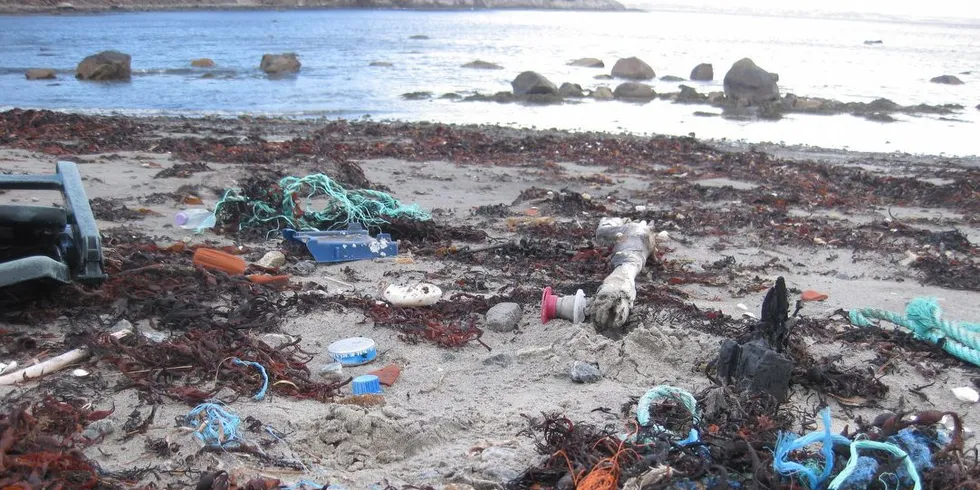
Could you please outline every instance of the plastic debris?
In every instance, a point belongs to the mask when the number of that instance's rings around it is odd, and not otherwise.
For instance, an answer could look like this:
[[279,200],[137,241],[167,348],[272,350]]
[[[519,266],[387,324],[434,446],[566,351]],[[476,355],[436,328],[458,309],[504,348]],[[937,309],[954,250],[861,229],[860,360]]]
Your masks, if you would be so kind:
[[89,371],[79,368],[75,369],[71,372],[72,376],[77,377],[85,377],[89,375]]
[[385,290],[383,294],[384,300],[395,306],[408,307],[429,306],[434,304],[440,300],[442,296],[442,291],[438,286],[428,283],[418,283],[410,286],[398,285],[389,285]]
[[353,395],[363,395],[378,394],[382,393],[382,390],[378,376],[372,375],[362,375],[353,379],[352,386]]
[[244,259],[238,256],[214,249],[206,248],[199,248],[195,253],[192,260],[194,265],[216,270],[220,270],[230,275],[244,275],[247,265]]
[[184,419],[184,425],[195,428],[194,435],[208,447],[215,448],[221,448],[236,447],[241,443],[241,439],[237,431],[241,421],[236,414],[215,403],[203,403],[192,409]]
[[390,387],[396,382],[400,375],[401,371],[401,367],[395,364],[390,364],[382,368],[370,372],[366,374],[377,376],[381,385]]
[[394,257],[398,255],[398,244],[386,233],[380,233],[373,238],[360,224],[351,223],[347,230],[337,231],[297,231],[290,229],[283,230],[283,236],[288,240],[304,243],[311,254],[317,262],[326,263],[353,261],[379,258]]
[[801,300],[805,302],[824,301],[828,299],[829,295],[815,291],[811,290],[804,290],[801,295]]
[[578,324],[584,322],[587,303],[584,292],[580,289],[573,295],[559,297],[553,294],[551,287],[545,287],[542,293],[541,308],[541,319],[542,323],[546,323],[550,320],[556,318],[560,318],[572,321],[573,324]]
[[269,378],[265,368],[259,362],[243,361],[237,358],[231,359],[234,365],[245,365],[254,367],[259,370],[263,380],[261,388],[253,397],[254,400],[259,401],[264,399],[269,383]]
[[961,401],[973,403],[977,403],[980,399],[980,393],[976,390],[970,387],[958,387],[952,389],[953,394],[957,399]]
[[373,339],[362,337],[354,337],[340,340],[333,343],[328,346],[328,353],[338,362],[344,366],[355,366],[365,364],[374,360],[377,356],[376,345]]

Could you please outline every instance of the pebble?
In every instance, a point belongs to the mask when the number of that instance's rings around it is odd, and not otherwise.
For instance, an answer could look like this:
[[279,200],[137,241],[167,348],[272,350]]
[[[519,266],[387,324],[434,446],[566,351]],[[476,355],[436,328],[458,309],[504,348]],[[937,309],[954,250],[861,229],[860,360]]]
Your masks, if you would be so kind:
[[298,261],[294,266],[294,270],[297,275],[304,276],[308,276],[314,274],[316,271],[316,262],[309,260]]
[[574,361],[571,366],[570,371],[571,380],[578,383],[595,383],[602,379],[602,375],[598,368],[593,364],[581,361]]
[[268,345],[274,348],[278,348],[284,345],[291,343],[294,339],[290,336],[285,334],[273,333],[269,333],[261,336],[261,340]]
[[264,268],[275,269],[284,265],[286,259],[284,254],[278,251],[270,251],[263,256],[256,264]]
[[110,417],[92,423],[87,426],[82,435],[89,440],[95,440],[103,436],[111,434],[115,431],[115,421]]
[[489,357],[484,360],[482,364],[489,365],[494,365],[502,367],[508,367],[513,363],[514,359],[512,355],[504,353],[500,353]]
[[516,303],[500,303],[490,308],[486,315],[486,324],[489,329],[496,332],[508,332],[516,329],[523,315],[520,305]]

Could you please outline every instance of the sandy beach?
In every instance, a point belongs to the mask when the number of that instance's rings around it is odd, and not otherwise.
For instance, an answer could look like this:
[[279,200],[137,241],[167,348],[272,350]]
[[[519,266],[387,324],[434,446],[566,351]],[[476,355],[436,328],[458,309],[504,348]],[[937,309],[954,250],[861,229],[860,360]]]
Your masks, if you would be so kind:
[[[788,401],[777,409],[788,430],[814,429],[817,410],[830,407],[835,433],[886,413],[957,412],[966,428],[980,427],[980,410],[953,397],[953,387],[980,387],[980,370],[890,324],[861,328],[849,323],[847,311],[868,307],[900,312],[916,297],[935,297],[947,320],[979,320],[980,169],[975,158],[856,153],[799,147],[737,145],[675,137],[648,138],[494,127],[249,118],[129,118],[14,110],[0,114],[0,174],[50,173],[59,159],[78,163],[102,234],[109,282],[100,289],[71,285],[40,299],[0,295],[0,362],[16,361],[22,367],[78,346],[91,346],[95,355],[77,366],[90,374],[79,378],[67,370],[13,386],[0,386],[0,413],[11,413],[53,397],[77,411],[114,410],[98,426],[80,419],[59,435],[98,465],[98,488],[198,488],[202,476],[225,470],[240,487],[253,478],[270,477],[289,485],[304,480],[337,488],[526,488],[526,471],[547,459],[523,431],[531,418],[556,412],[576,422],[630,430],[621,410],[656,385],[669,384],[694,394],[702,404],[718,387],[713,365],[724,338],[739,339],[757,322],[767,290],[783,276],[794,307],[804,290],[827,294],[826,300],[804,302],[790,335],[796,363]],[[197,198],[212,209],[227,189],[268,186],[287,176],[299,177],[323,172],[345,187],[383,190],[404,204],[416,204],[433,218],[380,226],[400,242],[398,257],[310,266],[306,248],[287,243],[271,228],[244,231],[222,225],[200,234],[174,226],[174,215]],[[595,230],[603,216],[646,221],[659,233],[655,251],[636,280],[636,303],[624,328],[599,332],[591,321],[576,325],[562,319],[540,321],[541,288],[592,297],[611,268],[609,249],[596,245]],[[361,335],[377,343],[378,359],[343,371],[344,379],[395,363],[402,374],[378,399],[351,398],[351,389],[320,376],[331,342]],[[208,451],[181,421],[201,400],[189,387],[222,401],[244,421],[239,432],[257,451]],[[284,253],[287,285],[260,285],[191,267],[194,247],[231,247],[252,265],[271,250]],[[444,292],[439,304],[399,312],[379,301],[387,284],[435,283]],[[251,398],[262,382],[253,369],[192,361],[232,350],[228,338],[274,374],[265,400]],[[480,338],[463,335],[449,348],[411,331],[421,318],[446,325],[474,325]],[[490,307],[503,302],[519,302],[524,315],[511,331],[490,330],[484,317]],[[19,190],[0,193],[4,204],[57,204],[57,195]],[[574,383],[568,373],[574,361],[594,362],[603,378],[596,383]],[[955,475],[947,470],[923,473],[924,488],[943,488],[944,478],[976,477],[976,466]],[[99,335],[125,327],[143,332],[115,345]],[[159,354],[178,344],[206,351],[177,359]]]

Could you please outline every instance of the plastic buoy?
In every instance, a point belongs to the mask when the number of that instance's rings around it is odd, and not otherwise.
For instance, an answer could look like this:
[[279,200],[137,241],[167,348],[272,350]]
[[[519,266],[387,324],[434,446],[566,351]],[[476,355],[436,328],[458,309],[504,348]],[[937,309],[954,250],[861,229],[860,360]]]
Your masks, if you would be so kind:
[[383,294],[385,300],[395,306],[409,307],[426,306],[434,304],[440,300],[442,295],[442,291],[437,285],[426,283],[419,283],[411,286],[391,285],[386,288]]
[[572,321],[573,324],[578,324],[585,320],[586,297],[583,291],[579,289],[574,296],[565,296],[559,297],[553,294],[551,287],[546,287],[543,291],[541,305],[541,315],[542,323],[546,323],[553,318],[560,318]]
[[375,342],[372,339],[363,337],[354,337],[336,341],[328,346],[328,353],[338,362],[345,366],[354,366],[368,363],[374,360],[377,355]]

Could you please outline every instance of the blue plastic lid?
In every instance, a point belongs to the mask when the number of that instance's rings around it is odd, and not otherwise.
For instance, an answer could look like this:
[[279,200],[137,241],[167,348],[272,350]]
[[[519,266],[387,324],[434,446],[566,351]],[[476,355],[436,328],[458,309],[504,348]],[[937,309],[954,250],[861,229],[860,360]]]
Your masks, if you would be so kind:
[[378,376],[374,375],[362,375],[353,379],[352,388],[354,395],[371,394],[375,394],[382,393],[382,390]]

